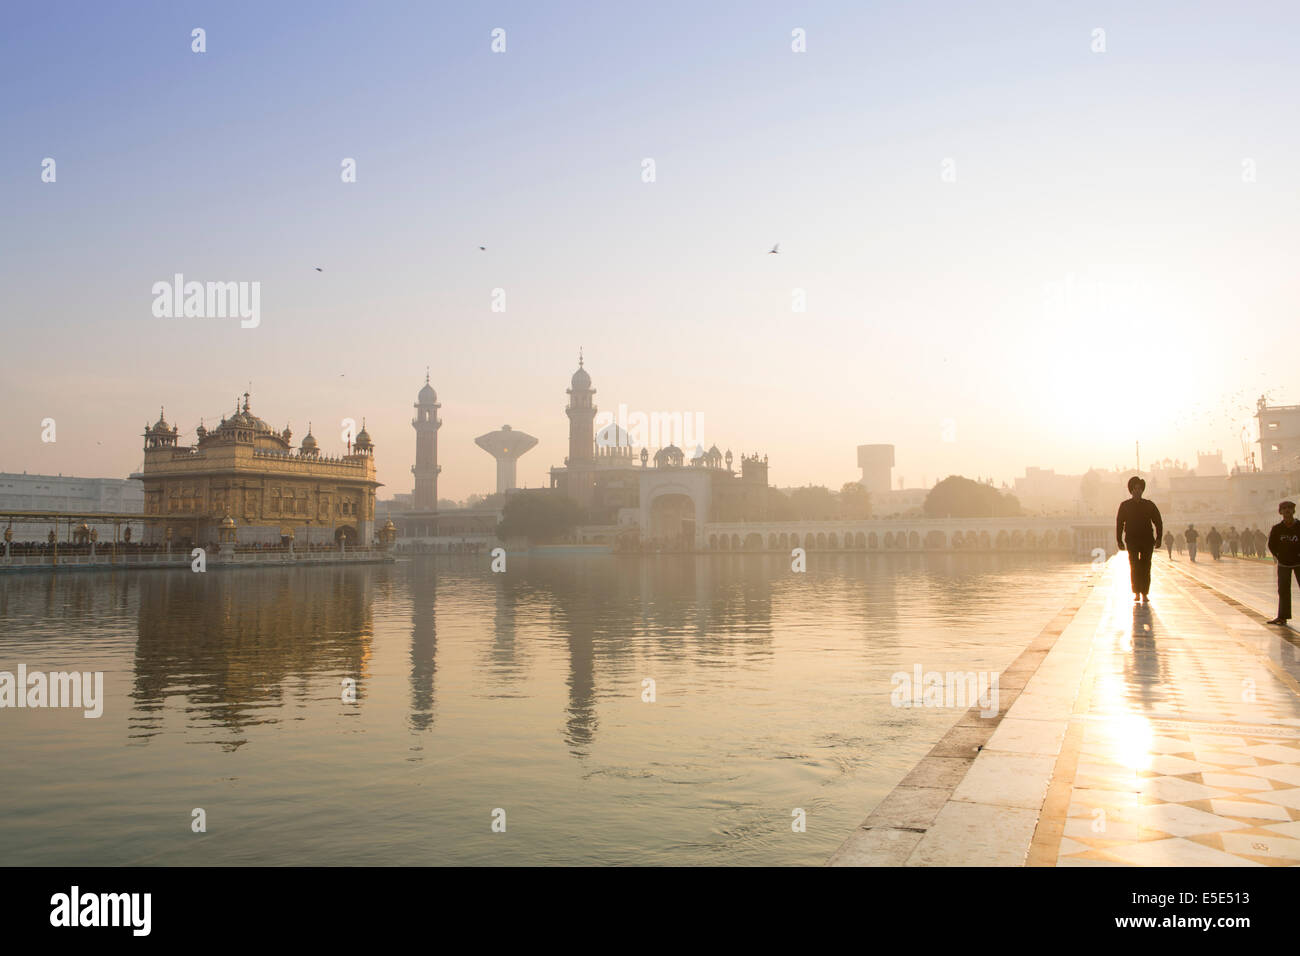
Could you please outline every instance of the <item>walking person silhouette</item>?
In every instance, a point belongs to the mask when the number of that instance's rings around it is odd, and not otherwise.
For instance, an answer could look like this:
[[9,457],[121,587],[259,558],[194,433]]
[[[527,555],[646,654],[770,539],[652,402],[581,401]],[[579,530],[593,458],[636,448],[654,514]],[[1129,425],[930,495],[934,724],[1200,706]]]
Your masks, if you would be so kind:
[[1155,546],[1163,537],[1163,522],[1159,511],[1154,503],[1141,497],[1147,483],[1138,476],[1132,476],[1127,484],[1131,497],[1119,505],[1116,521],[1116,536],[1119,549],[1128,551],[1134,602],[1149,602],[1149,594],[1153,551]]
[[1288,500],[1280,503],[1278,510],[1284,519],[1272,527],[1268,540],[1268,548],[1277,561],[1278,601],[1278,615],[1268,624],[1285,625],[1291,616],[1291,578],[1293,574],[1300,581],[1300,523],[1295,520],[1295,503]]
[[1220,561],[1222,541],[1222,536],[1213,525],[1206,537],[1206,542],[1214,561]]

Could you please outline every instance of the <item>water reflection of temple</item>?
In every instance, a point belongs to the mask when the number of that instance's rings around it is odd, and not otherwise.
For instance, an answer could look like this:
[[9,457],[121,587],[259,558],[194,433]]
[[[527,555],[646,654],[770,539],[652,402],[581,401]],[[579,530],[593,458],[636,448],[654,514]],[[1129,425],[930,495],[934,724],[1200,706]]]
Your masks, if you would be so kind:
[[376,577],[391,573],[388,568],[311,568],[280,570],[236,571],[209,574],[145,573],[138,576],[139,610],[135,663],[133,735],[146,738],[161,731],[180,699],[187,722],[230,731],[223,744],[232,749],[245,742],[249,727],[283,720],[279,710],[291,702],[339,695],[343,677],[356,678],[359,699],[364,696],[366,671],[373,637],[372,590]]
[[[754,563],[719,564],[708,561],[641,562],[632,576],[627,564],[599,557],[519,561],[519,581],[509,587],[518,601],[541,602],[551,608],[551,629],[563,642],[567,660],[566,684],[568,693],[563,735],[571,753],[581,758],[590,754],[599,726],[597,700],[603,695],[638,694],[644,667],[659,662],[678,664],[688,661],[723,666],[754,664],[772,655],[770,579],[777,571]],[[493,655],[500,661],[512,643],[517,612],[503,613],[499,607],[496,621],[513,629],[510,637],[496,636]]]

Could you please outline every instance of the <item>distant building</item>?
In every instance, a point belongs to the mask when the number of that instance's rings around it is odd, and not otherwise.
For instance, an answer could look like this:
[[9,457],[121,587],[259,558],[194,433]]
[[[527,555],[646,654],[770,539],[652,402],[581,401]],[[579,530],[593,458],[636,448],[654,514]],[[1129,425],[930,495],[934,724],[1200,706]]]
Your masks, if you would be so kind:
[[872,496],[871,503],[871,509],[873,516],[878,516],[892,514],[904,514],[922,508],[930,490],[925,488],[900,488],[886,491],[885,494]]
[[210,432],[200,425],[195,446],[179,446],[179,431],[162,416],[144,431],[144,462],[141,473],[131,476],[143,481],[145,543],[173,542],[204,545],[219,540],[219,527],[227,516],[235,520],[237,544],[281,544],[292,535],[296,545],[345,543],[349,546],[370,546],[374,535],[375,490],[381,485],[375,478],[374,448],[364,425],[343,455],[323,455],[310,429],[297,449],[292,448],[290,428],[278,432],[250,411],[247,392],[242,406]]
[[1167,499],[1170,487],[1170,483],[1173,478],[1190,476],[1194,472],[1186,463],[1176,459],[1166,458],[1162,460],[1152,462],[1149,474],[1145,475],[1148,482],[1148,487],[1144,493],[1146,497],[1154,499],[1162,497]]
[[1257,417],[1259,428],[1259,443],[1261,447],[1260,469],[1267,472],[1292,471],[1300,470],[1300,405],[1280,406],[1268,406],[1261,396],[1257,404]]
[[[92,478],[56,475],[0,473],[0,509],[15,511],[41,511],[67,513],[72,516],[89,513],[117,513],[142,514],[144,509],[144,491],[141,481],[130,478]],[[14,540],[21,542],[44,540],[53,528],[49,522],[14,521],[11,526]],[[113,524],[91,521],[87,524],[104,540],[113,540]]]
[[891,444],[868,444],[857,446],[857,463],[863,474],[858,483],[869,493],[872,514],[877,516],[893,514],[903,514],[922,507],[930,489],[923,487],[904,487],[904,479],[900,478],[897,487],[893,487],[892,471],[895,464],[895,446]]
[[579,369],[573,374],[568,391],[569,453],[562,465],[550,468],[550,488],[580,504],[587,527],[579,530],[579,538],[588,543],[626,544],[637,540],[703,546],[703,525],[712,521],[763,520],[768,514],[768,460],[756,454],[741,455],[740,472],[733,471],[733,454],[716,447],[694,449],[690,455],[672,443],[652,453],[645,447],[637,453],[624,429],[604,427],[598,440],[594,432],[596,390],[580,356]]
[[144,492],[142,482],[133,478],[91,478],[30,474],[0,473],[0,508],[16,510],[75,512],[113,512],[142,513],[144,508]]
[[1083,475],[1057,475],[1053,470],[1030,466],[1025,468],[1025,476],[1014,478],[1014,493],[1024,513],[1080,513],[1084,508],[1081,492]]
[[1168,476],[1167,507],[1175,514],[1193,514],[1199,512],[1226,512],[1230,510],[1231,497],[1229,472],[1223,460],[1222,452],[1206,453],[1198,451],[1196,467],[1185,474]]
[[891,491],[892,469],[895,464],[895,447],[891,444],[868,444],[857,446],[857,463],[862,472],[862,476],[859,482],[875,500],[880,500]]
[[1173,514],[1193,514],[1199,512],[1227,512],[1230,507],[1230,478],[1226,475],[1191,475],[1170,478],[1167,503],[1157,503]]
[[1224,477],[1228,475],[1228,469],[1224,461],[1222,452],[1206,453],[1197,451],[1197,464],[1194,470],[1194,474],[1199,477]]
[[1230,477],[1228,501],[1230,511],[1234,514],[1262,516],[1261,521],[1276,520],[1277,505],[1283,500],[1291,496],[1297,486],[1296,474],[1292,472],[1270,471],[1244,472],[1239,470]]

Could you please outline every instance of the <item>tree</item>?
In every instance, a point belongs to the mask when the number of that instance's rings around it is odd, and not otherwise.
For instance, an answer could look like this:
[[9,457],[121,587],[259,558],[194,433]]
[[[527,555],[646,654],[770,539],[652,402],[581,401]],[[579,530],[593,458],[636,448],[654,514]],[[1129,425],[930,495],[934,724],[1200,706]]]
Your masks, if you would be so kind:
[[503,516],[498,526],[497,535],[503,540],[516,537],[525,537],[531,542],[544,542],[569,534],[580,521],[581,511],[577,503],[571,499],[549,490],[520,491],[510,496],[503,510]]
[[809,486],[793,489],[790,500],[798,520],[828,520],[836,518],[838,510],[836,501],[829,489],[824,486]]
[[844,483],[839,494],[840,516],[846,519],[866,519],[871,517],[871,505],[870,494],[858,481]]
[[1014,516],[1020,513],[1019,501],[1015,496],[1002,493],[992,486],[973,481],[961,476],[950,476],[935,485],[926,498],[922,509],[927,517],[993,517]]
[[795,510],[789,498],[777,488],[768,486],[767,491],[767,520],[780,521],[794,520],[796,516]]
[[1090,513],[1099,514],[1104,513],[1101,476],[1097,470],[1091,468],[1082,478],[1080,486],[1080,495]]

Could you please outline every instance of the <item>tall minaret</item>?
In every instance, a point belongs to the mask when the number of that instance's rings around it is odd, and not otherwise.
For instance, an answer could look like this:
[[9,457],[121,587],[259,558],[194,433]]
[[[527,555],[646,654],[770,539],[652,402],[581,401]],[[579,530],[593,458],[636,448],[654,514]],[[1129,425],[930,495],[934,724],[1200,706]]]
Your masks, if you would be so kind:
[[417,434],[415,465],[411,469],[415,479],[414,483],[413,506],[416,511],[434,511],[437,507],[437,478],[441,469],[437,462],[437,432],[443,423],[437,416],[437,411],[440,407],[435,390],[431,386],[426,371],[426,384],[419,392],[415,406],[418,415],[411,422]]
[[592,398],[596,391],[591,386],[591,378],[583,367],[583,357],[580,349],[579,368],[573,375],[570,388],[565,391],[571,397],[565,411],[570,420],[568,465],[571,469],[575,464],[590,463],[594,457],[594,418],[597,410]]
[[584,368],[582,354],[580,349],[579,368],[572,376],[570,389],[565,390],[570,397],[566,412],[570,420],[569,454],[566,460],[567,472],[565,494],[584,508],[592,504],[595,467],[594,442],[594,418],[597,410],[592,399],[596,391],[591,387],[591,378]]

